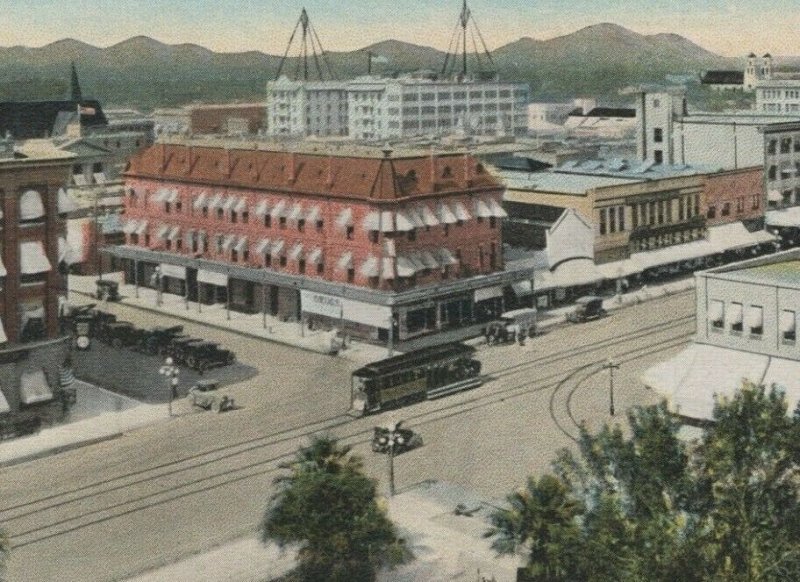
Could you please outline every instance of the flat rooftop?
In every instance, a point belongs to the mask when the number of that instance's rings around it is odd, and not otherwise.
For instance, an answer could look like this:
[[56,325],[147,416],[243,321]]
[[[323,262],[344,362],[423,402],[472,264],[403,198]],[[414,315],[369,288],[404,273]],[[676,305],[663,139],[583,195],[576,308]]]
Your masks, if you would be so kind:
[[783,261],[740,269],[726,273],[729,277],[739,281],[774,284],[779,286],[786,287],[800,288],[800,257]]
[[582,195],[591,189],[643,182],[645,178],[619,177],[551,172],[531,172],[500,170],[494,174],[506,185],[509,190],[523,190]]

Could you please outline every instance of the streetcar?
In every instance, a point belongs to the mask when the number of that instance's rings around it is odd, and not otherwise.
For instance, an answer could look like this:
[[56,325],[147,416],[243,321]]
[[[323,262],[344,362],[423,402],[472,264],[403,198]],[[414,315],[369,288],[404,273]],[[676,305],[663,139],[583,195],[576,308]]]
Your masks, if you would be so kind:
[[436,398],[478,386],[484,382],[480,375],[481,363],[474,358],[475,348],[459,343],[452,343],[422,349],[371,363],[353,372],[351,382],[351,414],[358,416],[426,399]]

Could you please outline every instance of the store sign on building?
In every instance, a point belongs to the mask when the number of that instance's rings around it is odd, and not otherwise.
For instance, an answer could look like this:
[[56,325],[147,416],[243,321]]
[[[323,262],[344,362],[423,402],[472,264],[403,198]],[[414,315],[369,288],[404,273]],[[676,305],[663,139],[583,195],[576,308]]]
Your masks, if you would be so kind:
[[389,307],[371,304],[305,290],[301,290],[301,308],[303,312],[320,315],[384,329],[388,328],[388,322],[392,312]]

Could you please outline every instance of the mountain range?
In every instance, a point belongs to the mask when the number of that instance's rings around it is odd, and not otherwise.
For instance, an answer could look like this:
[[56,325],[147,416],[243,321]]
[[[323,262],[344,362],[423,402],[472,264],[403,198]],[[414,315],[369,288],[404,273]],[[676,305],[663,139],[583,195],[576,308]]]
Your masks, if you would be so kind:
[[[194,44],[168,45],[146,36],[137,36],[104,49],[72,39],[64,39],[39,48],[17,46],[0,48],[0,100],[45,99],[63,98],[69,90],[69,62],[74,61],[78,69],[84,94],[99,99],[108,106],[128,106],[146,110],[159,106],[172,106],[194,102],[253,101],[263,100],[265,83],[276,75],[281,57],[260,52],[218,53]],[[632,84],[661,82],[666,74],[695,74],[711,68],[741,68],[744,60],[719,56],[676,34],[643,35],[614,24],[604,23],[587,27],[570,34],[546,40],[525,37],[497,49],[491,53],[495,69],[502,80],[528,82],[534,99],[560,99],[582,95],[613,96],[621,88]],[[366,73],[370,53],[381,57],[373,60],[373,73],[396,74],[422,69],[441,71],[446,54],[436,49],[388,39],[355,51],[325,53],[338,79],[345,79]],[[292,76],[300,70],[298,59],[289,57],[282,71]],[[477,58],[471,54],[468,65],[489,67],[487,57]],[[310,57],[309,71],[316,74],[317,63]]]

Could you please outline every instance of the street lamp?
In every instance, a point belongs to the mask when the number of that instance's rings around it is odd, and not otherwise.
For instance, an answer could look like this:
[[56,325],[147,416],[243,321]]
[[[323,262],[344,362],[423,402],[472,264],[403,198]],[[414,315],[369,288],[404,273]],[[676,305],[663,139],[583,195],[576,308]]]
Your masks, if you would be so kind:
[[389,425],[383,429],[378,440],[378,445],[381,445],[388,454],[389,491],[390,496],[394,496],[395,492],[394,461],[395,451],[397,447],[406,447],[413,446],[412,441],[416,438],[411,431],[400,429],[401,422],[397,422]]
[[167,357],[164,362],[159,371],[160,374],[166,377],[168,390],[168,407],[169,417],[173,417],[172,408],[173,399],[177,396],[177,388],[179,381],[179,368],[174,365],[174,361],[171,357]]
[[613,373],[614,369],[618,369],[621,365],[616,363],[612,360],[608,360],[601,368],[609,370],[609,386],[610,406],[609,408],[611,417],[615,415],[614,394],[614,386]]
[[162,305],[163,288],[162,282],[163,276],[160,266],[156,266],[153,273],[151,277],[151,284],[155,285],[157,290],[156,301],[157,307]]

